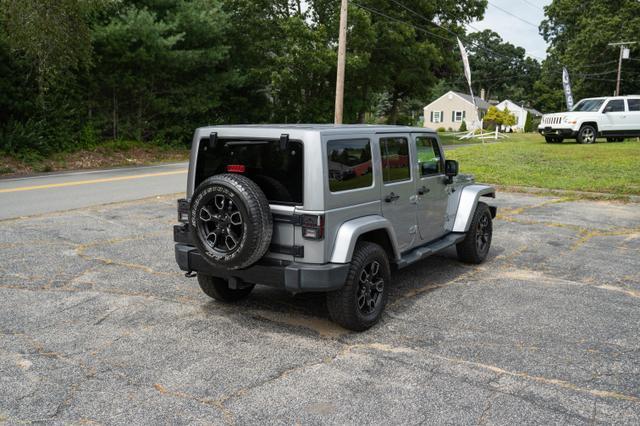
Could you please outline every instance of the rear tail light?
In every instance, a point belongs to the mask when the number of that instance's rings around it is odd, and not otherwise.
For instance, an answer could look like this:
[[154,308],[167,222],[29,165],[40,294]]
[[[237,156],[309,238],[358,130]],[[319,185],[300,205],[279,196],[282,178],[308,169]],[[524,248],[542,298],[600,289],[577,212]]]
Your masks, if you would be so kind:
[[302,222],[302,235],[304,239],[320,240],[324,238],[324,215],[303,215]]
[[232,173],[245,173],[246,169],[245,165],[235,164],[231,164],[233,165],[227,165],[227,172]]
[[178,202],[178,221],[182,223],[187,223],[189,220],[189,203],[187,200],[183,199],[179,199]]

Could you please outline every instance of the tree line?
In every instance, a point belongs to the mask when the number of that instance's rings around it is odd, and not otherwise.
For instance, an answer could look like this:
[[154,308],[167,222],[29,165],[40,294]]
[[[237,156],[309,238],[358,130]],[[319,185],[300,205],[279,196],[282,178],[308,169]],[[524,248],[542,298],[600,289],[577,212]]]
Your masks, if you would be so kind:
[[[106,139],[133,139],[161,143],[188,143],[195,126],[226,123],[262,123],[331,122],[333,117],[339,12],[338,0],[0,0],[0,150],[17,156],[41,156],[60,151],[93,146]],[[450,88],[466,91],[455,36],[459,36],[469,48],[477,93],[484,88],[490,98],[507,98],[539,108],[555,107],[562,98],[561,87],[554,66],[572,56],[580,44],[580,26],[570,27],[556,12],[567,0],[554,0],[541,29],[552,45],[550,59],[541,64],[491,31],[468,34],[465,25],[484,16],[487,0],[359,0],[350,1],[345,99],[345,121],[415,124],[423,105]],[[579,82],[577,89],[587,91]]]

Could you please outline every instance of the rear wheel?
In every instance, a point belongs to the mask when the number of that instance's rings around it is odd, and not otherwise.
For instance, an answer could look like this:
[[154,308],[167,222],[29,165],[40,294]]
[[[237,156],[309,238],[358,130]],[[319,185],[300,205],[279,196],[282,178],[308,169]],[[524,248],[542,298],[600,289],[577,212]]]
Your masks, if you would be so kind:
[[489,208],[486,203],[479,202],[476,208],[469,230],[466,235],[465,239],[456,246],[458,257],[463,262],[475,264],[480,264],[486,259],[491,245],[492,237],[492,216]]
[[233,289],[229,288],[227,280],[198,273],[197,277],[199,285],[205,294],[216,300],[229,303],[238,301],[248,297],[254,287],[254,284],[240,289]]
[[345,328],[355,331],[363,331],[373,326],[379,321],[388,299],[388,288],[390,281],[390,268],[387,254],[381,246],[370,242],[360,242],[355,248],[349,272],[344,286],[339,290],[327,294],[327,306],[332,320]]
[[596,128],[592,125],[583,125],[578,133],[577,141],[582,144],[592,144],[596,142],[597,132]]

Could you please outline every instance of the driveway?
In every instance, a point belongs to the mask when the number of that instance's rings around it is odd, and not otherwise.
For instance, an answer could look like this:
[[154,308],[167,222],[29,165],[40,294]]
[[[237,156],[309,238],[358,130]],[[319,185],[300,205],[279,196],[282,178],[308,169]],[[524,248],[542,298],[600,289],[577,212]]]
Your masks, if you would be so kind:
[[174,265],[171,227],[175,219],[175,196],[164,196],[0,222],[0,422],[143,424],[171,423],[246,424],[282,423],[286,424],[547,423],[640,423],[640,205],[579,201],[500,193],[493,248],[488,262],[481,266],[461,265],[451,251],[397,273],[386,314],[379,325],[364,334],[350,333],[328,322],[323,296],[312,294],[293,296],[269,288],[257,288],[248,300],[236,306],[223,305],[205,297],[194,279],[185,278]]

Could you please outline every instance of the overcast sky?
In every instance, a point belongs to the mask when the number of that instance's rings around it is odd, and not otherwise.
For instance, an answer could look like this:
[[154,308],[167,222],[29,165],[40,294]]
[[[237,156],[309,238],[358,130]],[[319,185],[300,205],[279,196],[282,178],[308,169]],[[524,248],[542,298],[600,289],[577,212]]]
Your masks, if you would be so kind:
[[[531,57],[546,58],[546,43],[539,33],[537,27],[544,18],[543,6],[551,4],[551,0],[489,0],[489,4],[485,14],[486,19],[470,24],[479,30],[490,29],[500,34],[503,39],[517,46],[523,47]],[[475,31],[474,27],[467,29],[471,32]]]

